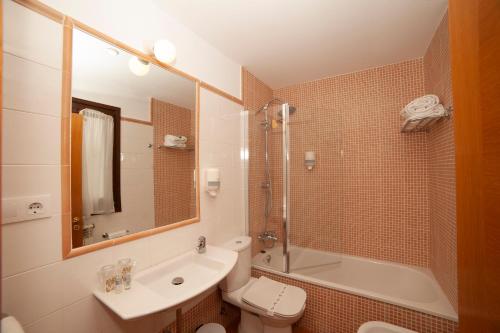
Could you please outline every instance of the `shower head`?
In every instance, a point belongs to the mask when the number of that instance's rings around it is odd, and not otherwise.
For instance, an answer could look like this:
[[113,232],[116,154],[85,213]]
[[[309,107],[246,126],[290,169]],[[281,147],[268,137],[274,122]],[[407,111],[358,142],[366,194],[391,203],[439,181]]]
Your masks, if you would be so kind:
[[[266,103],[263,107],[258,110],[255,114],[258,114],[263,111],[267,111],[270,105],[271,106],[274,102],[283,103],[284,103],[284,101],[278,98],[273,98],[273,99]],[[290,115],[294,113],[296,110],[297,109],[293,106],[289,106],[289,113]],[[281,118],[281,111],[278,112],[278,113]]]
[[268,109],[270,105],[272,105],[273,102],[278,102],[282,103],[283,102],[282,100],[277,98],[273,98],[273,99],[266,103],[263,107],[258,110],[255,114],[257,114]]
[[[289,105],[289,115],[291,115],[296,112],[296,107]],[[279,117],[282,117],[282,111],[281,110],[279,111],[278,112]]]

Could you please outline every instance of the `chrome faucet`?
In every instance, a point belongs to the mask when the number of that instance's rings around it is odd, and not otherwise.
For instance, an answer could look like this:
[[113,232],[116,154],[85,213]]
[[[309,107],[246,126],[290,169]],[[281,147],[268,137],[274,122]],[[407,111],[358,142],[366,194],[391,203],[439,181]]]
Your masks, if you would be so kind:
[[264,245],[264,247],[269,248],[273,248],[278,240],[278,238],[276,234],[272,231],[265,231],[258,235],[259,242],[260,240]]
[[201,254],[206,252],[206,237],[202,236],[201,235],[198,239],[198,245],[196,247],[197,252]]
[[270,240],[274,242],[275,242],[279,239],[273,231],[265,231],[258,235],[258,239],[261,241],[266,241]]

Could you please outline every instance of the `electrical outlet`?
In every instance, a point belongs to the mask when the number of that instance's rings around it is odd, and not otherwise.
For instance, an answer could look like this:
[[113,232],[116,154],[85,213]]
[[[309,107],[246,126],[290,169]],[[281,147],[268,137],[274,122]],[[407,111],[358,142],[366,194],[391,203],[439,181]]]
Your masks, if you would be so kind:
[[40,195],[38,196],[7,198],[2,198],[2,224],[11,223],[30,220],[51,217],[51,210],[50,206],[51,202],[51,195]]
[[40,202],[34,202],[30,204],[29,203],[27,213],[31,215],[39,215],[43,214],[43,204]]

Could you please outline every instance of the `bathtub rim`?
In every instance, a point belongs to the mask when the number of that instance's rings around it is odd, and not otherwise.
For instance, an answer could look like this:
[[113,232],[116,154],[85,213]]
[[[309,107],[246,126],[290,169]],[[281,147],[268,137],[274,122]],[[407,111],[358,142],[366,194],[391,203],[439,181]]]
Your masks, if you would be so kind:
[[[252,268],[285,277],[292,278],[299,281],[312,284],[321,287],[333,289],[344,292],[398,306],[422,313],[446,319],[454,322],[458,322],[458,316],[455,310],[444,293],[441,287],[435,278],[430,269],[421,267],[394,262],[339,253],[331,253],[314,249],[303,248],[315,252],[320,252],[329,255],[338,255],[343,258],[348,257],[357,260],[369,261],[373,263],[397,266],[402,266],[406,269],[414,271],[418,274],[421,274],[430,279],[438,294],[438,297],[448,303],[449,311],[445,312],[437,311],[419,306],[411,303],[419,303],[410,301],[406,302],[404,300],[374,292],[347,286],[345,285],[319,279],[305,275],[291,272],[286,273],[253,262],[256,255],[252,257]],[[295,248],[301,248],[296,246],[291,246]]]

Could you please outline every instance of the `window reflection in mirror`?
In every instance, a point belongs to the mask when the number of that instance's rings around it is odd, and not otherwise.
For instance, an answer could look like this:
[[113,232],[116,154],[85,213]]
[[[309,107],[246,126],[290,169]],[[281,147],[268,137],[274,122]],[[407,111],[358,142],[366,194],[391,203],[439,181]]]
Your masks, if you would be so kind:
[[72,243],[75,248],[194,218],[197,212],[195,183],[196,111],[195,83],[157,66],[139,59],[133,55],[84,32],[73,29],[72,85],[71,158]]

